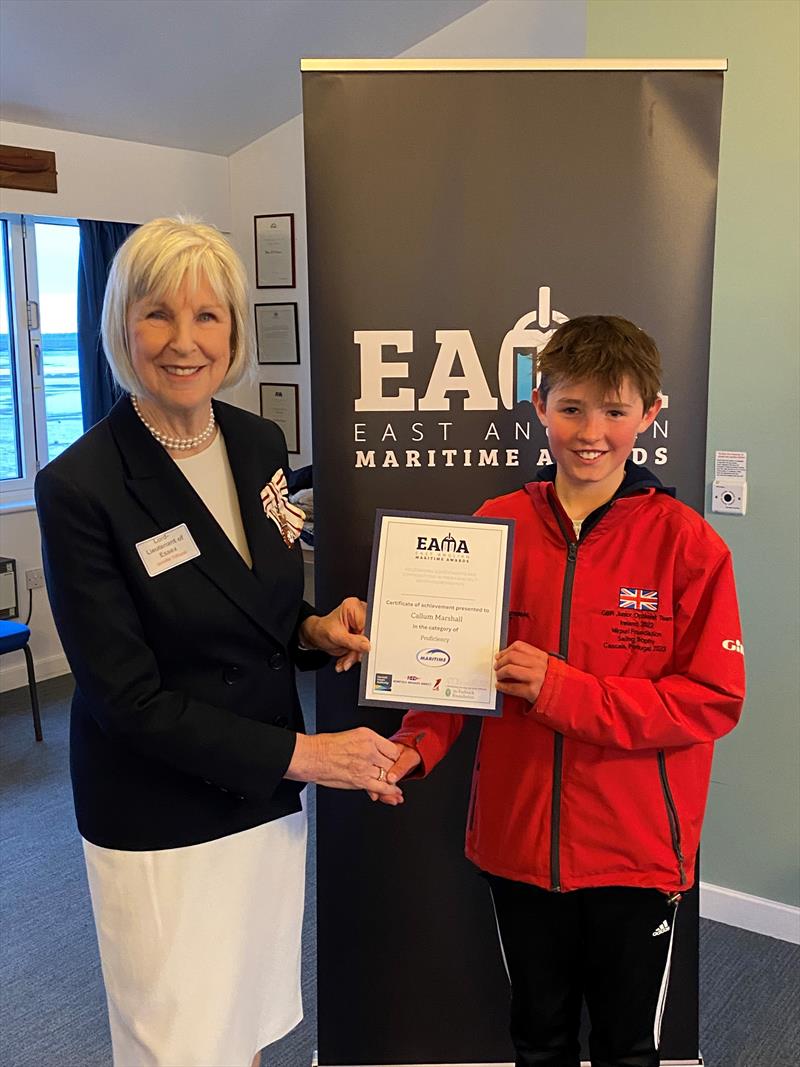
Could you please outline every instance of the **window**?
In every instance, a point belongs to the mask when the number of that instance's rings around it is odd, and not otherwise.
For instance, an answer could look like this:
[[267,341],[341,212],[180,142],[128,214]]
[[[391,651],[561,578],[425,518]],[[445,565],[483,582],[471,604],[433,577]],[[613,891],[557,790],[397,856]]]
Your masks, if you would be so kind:
[[11,283],[10,254],[8,223],[4,218],[0,223],[0,236],[2,240],[0,251],[0,480],[12,480],[20,478],[22,474],[16,352],[14,341],[14,331],[10,328],[13,321],[13,295]]
[[0,221],[1,232],[0,275],[0,492],[6,502],[30,499],[33,480],[38,469],[59,454],[83,432],[77,348],[77,294],[79,230],[75,220],[1,214]]

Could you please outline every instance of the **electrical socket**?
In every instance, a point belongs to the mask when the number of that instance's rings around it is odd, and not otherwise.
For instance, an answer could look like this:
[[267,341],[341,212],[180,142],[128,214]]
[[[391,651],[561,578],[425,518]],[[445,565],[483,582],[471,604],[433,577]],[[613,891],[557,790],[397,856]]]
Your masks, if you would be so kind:
[[39,568],[25,570],[25,579],[26,589],[30,590],[40,588],[44,586],[44,578],[43,569]]

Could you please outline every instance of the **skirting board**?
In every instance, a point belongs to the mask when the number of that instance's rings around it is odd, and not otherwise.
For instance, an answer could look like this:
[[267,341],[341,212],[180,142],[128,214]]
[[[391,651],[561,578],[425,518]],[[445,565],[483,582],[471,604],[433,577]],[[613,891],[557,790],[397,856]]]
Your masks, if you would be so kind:
[[800,908],[700,881],[700,916],[742,929],[800,945]]
[[[19,662],[11,666],[0,666],[0,692],[5,692],[22,687],[27,687],[28,682],[25,662],[22,652],[17,653],[10,653],[0,661],[0,665],[12,656],[19,657]],[[35,659],[35,673],[37,682],[70,673],[69,667],[64,653],[58,653],[47,657]]]

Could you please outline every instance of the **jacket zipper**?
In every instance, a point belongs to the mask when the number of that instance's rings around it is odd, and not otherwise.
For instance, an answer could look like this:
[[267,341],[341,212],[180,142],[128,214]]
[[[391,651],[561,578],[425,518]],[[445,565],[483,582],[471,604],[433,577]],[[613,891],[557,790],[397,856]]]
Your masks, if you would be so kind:
[[[554,736],[554,744],[550,846],[551,860],[551,890],[557,892],[561,892],[560,875],[560,821],[563,763],[563,734],[556,732]],[[561,619],[559,641],[559,658],[566,660],[568,652],[572,595],[579,542],[567,540],[567,561],[562,592]]]
[[[560,817],[563,770],[563,735],[555,732],[553,772],[551,819],[550,865],[551,869],[551,891],[561,892],[560,875]],[[561,618],[559,640],[559,658],[566,661],[568,654],[572,596],[579,543],[572,540],[554,503],[550,500],[550,505],[562,534],[567,544],[567,562],[562,593]],[[659,766],[675,851],[679,864],[682,885],[685,881],[684,863],[681,847],[680,829],[666,774],[662,751],[659,755]],[[616,497],[588,516],[590,523],[582,526],[581,535],[585,536],[613,506]],[[635,486],[629,492],[637,491]],[[623,491],[620,496],[628,495]]]
[[480,763],[478,759],[475,766],[469,810],[468,830],[472,831],[474,824],[475,813],[478,785],[478,780],[480,768]]
[[657,754],[660,779],[669,823],[673,849],[677,858],[680,880],[680,884],[684,885],[686,881],[684,857],[682,851],[681,832],[676,808],[668,780],[664,750],[659,750]]

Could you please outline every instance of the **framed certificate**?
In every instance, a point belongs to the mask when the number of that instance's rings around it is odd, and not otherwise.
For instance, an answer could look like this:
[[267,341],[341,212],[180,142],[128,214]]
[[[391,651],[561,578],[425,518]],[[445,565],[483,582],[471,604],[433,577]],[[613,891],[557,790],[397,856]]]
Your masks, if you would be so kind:
[[255,323],[258,363],[262,365],[279,364],[299,364],[299,339],[296,303],[261,303],[255,305]]
[[275,383],[260,383],[260,415],[274,422],[282,429],[286,440],[287,449],[290,454],[299,454],[300,450],[298,403],[298,388],[297,384]]
[[256,268],[256,288],[294,288],[296,283],[294,237],[294,214],[259,215],[254,217],[255,262]]
[[506,643],[514,521],[506,519],[377,511],[371,570],[366,632],[372,646],[361,665],[360,702],[367,705],[499,716],[502,712],[502,695],[494,688],[494,656]]

